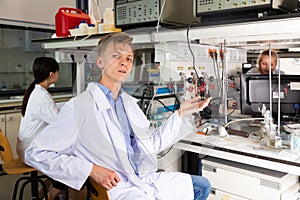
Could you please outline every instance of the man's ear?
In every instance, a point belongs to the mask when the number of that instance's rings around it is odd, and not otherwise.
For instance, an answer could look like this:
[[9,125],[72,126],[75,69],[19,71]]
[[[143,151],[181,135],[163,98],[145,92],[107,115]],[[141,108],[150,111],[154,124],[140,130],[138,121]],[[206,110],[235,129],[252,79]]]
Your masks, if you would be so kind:
[[100,68],[102,71],[104,69],[103,62],[102,63],[102,58],[99,56],[98,55],[97,62],[98,63],[96,63],[99,69]]

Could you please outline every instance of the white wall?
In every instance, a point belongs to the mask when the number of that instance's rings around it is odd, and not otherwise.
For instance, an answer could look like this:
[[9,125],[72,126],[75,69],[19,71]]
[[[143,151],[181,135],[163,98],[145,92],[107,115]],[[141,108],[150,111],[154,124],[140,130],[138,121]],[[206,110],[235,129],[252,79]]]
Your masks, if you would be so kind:
[[105,8],[114,8],[114,1],[112,0],[89,0],[92,1],[96,1],[98,4],[99,9],[100,13],[101,19],[103,19],[103,15]]
[[40,28],[54,29],[55,21],[55,15],[60,7],[71,7],[76,8],[76,0],[1,0],[0,13],[0,24],[5,24],[12,25],[33,27]]
[[280,58],[279,65],[280,63],[281,70],[285,72],[285,74],[287,74],[300,75],[300,58]]

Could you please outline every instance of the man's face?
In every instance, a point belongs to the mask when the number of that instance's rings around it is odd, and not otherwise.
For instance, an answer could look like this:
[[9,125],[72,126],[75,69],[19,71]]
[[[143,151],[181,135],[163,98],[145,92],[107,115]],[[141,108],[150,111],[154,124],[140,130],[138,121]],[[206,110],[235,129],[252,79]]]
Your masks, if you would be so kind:
[[117,83],[122,83],[127,80],[128,77],[132,69],[133,61],[134,56],[131,47],[127,44],[119,44],[114,45],[112,44],[113,43],[109,44],[106,50],[103,55],[104,56],[98,57],[97,65],[102,69],[102,77],[101,79],[105,81],[109,81],[114,83],[119,82]]
[[[269,74],[269,70],[270,62],[269,57],[268,55],[264,55],[262,58],[262,60],[259,66],[259,69],[262,74]],[[271,71],[274,71],[276,67],[276,61],[274,57],[271,57]]]

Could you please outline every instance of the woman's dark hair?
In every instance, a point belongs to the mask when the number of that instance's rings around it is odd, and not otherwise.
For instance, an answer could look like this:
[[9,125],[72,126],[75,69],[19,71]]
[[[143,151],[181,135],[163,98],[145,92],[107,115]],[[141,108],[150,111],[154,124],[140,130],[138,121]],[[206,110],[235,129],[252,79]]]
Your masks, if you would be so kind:
[[25,114],[28,101],[29,98],[31,94],[35,87],[35,84],[37,84],[43,81],[49,77],[50,72],[54,72],[59,71],[59,65],[55,59],[50,57],[38,57],[34,60],[33,64],[32,69],[34,77],[34,81],[31,83],[27,89],[23,98],[22,105],[22,116],[26,115]]

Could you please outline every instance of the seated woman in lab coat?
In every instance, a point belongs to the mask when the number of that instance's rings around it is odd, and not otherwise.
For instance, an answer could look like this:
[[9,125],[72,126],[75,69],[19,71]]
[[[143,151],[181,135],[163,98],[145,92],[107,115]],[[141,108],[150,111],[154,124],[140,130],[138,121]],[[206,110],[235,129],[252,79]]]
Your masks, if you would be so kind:
[[[39,57],[34,60],[32,69],[33,69],[34,80],[27,89],[25,94],[23,98],[22,107],[22,117],[19,131],[18,136],[17,148],[17,152],[19,156],[22,160],[26,162],[26,158],[24,158],[24,153],[25,149],[29,146],[35,136],[39,134],[44,128],[50,124],[57,115],[59,111],[59,109],[52,98],[50,94],[47,90],[51,84],[56,83],[59,77],[59,66],[55,59],[48,57]],[[64,184],[54,181],[52,181],[53,189],[49,193],[49,199],[53,199],[60,193],[68,188]]]
[[195,199],[199,200],[206,199],[210,191],[210,182],[202,176],[193,176],[179,172],[157,172],[157,154],[187,135],[195,132],[195,128],[185,117],[199,111],[208,105],[210,98],[199,102],[199,96],[181,103],[179,110],[173,113],[158,129],[149,129],[150,123],[138,105],[137,100],[121,89],[121,85],[128,77],[132,69],[134,56],[131,44],[132,37],[125,33],[112,33],[104,36],[98,43],[98,52],[97,65],[103,71],[99,82],[90,83],[85,92],[73,98],[64,105],[60,111],[57,118],[39,134],[25,151],[26,163],[40,170],[49,176],[75,189],[80,189],[88,177],[93,179],[108,190],[111,200],[131,200],[135,199],[162,200],[190,200]]
[[[278,55],[277,54],[274,50],[265,50],[260,53],[260,54],[257,61],[258,65],[258,67],[251,68],[247,73],[257,73],[266,75],[269,74],[269,68],[271,65],[271,73],[274,74],[279,74],[279,70],[276,68],[277,66]],[[280,74],[284,74],[284,72],[280,70]],[[270,61],[270,53],[271,55],[271,64]]]

